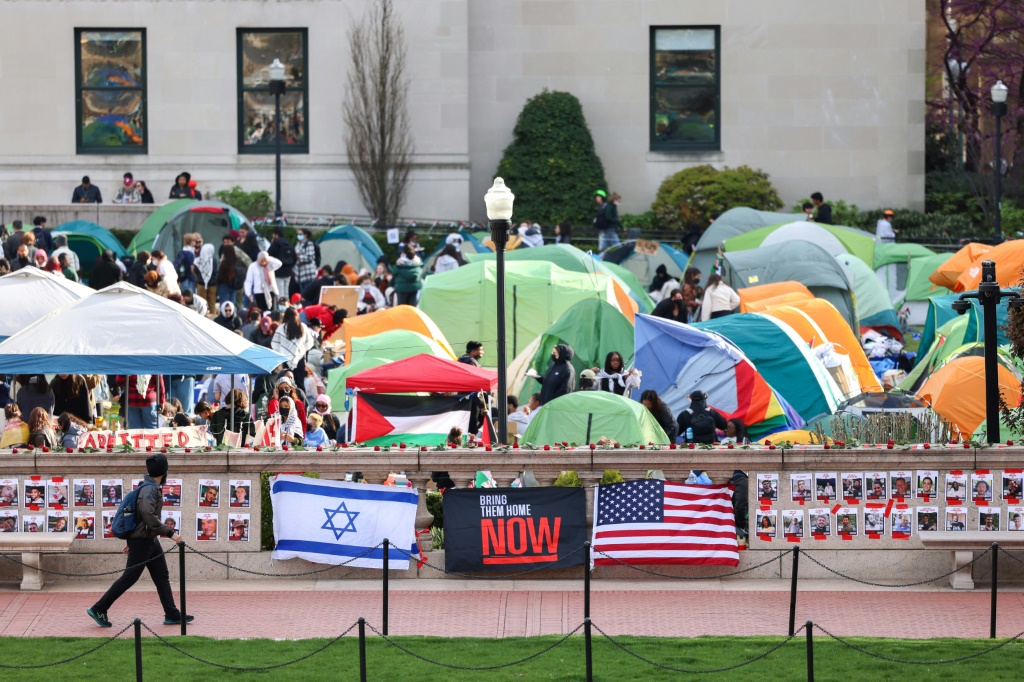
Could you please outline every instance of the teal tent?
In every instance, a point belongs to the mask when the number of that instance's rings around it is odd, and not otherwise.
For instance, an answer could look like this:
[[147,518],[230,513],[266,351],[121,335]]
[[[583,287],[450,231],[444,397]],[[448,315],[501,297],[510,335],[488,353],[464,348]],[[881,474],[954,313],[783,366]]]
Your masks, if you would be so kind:
[[[333,268],[339,261],[344,260],[358,272],[362,269],[372,273],[375,269],[378,258],[382,257],[383,253],[376,241],[366,232],[357,226],[351,224],[334,227],[323,234],[317,241],[321,254],[321,265]],[[356,285],[355,281],[349,284]]]
[[155,249],[159,249],[172,258],[182,249],[184,234],[197,232],[202,235],[204,242],[215,244],[219,249],[223,236],[231,230],[236,230],[243,225],[251,226],[247,218],[241,212],[225,203],[214,201],[197,201],[190,199],[178,199],[162,206],[152,213],[141,226],[137,235],[128,246],[127,250],[132,256],[143,250],[151,252]]
[[690,265],[697,267],[705,274],[710,273],[720,247],[729,239],[763,227],[807,219],[802,213],[785,213],[762,211],[746,207],[735,207],[724,212],[705,229],[690,259]]
[[522,441],[539,445],[548,445],[566,442],[582,444],[595,443],[604,437],[625,445],[670,444],[667,435],[647,408],[640,403],[612,393],[601,391],[578,391],[557,398],[540,408],[522,436]]
[[845,269],[848,281],[852,284],[860,327],[870,327],[875,328],[902,342],[903,336],[900,321],[886,290],[869,265],[856,256],[849,254],[836,255],[836,259]]
[[[952,308],[952,303],[960,298],[959,294],[930,297],[928,311],[915,362],[915,366],[923,361],[938,337],[938,330],[958,315]],[[975,299],[969,299],[972,305],[971,309],[965,314],[967,325],[963,332],[962,343],[984,342],[984,331],[982,321],[983,313],[979,302]],[[1003,299],[997,307],[998,345],[1005,345],[1009,343],[1004,330],[1008,317],[1008,299]]]
[[68,241],[68,247],[78,256],[83,275],[86,279],[90,275],[94,266],[103,250],[108,249],[112,251],[118,259],[128,254],[125,248],[109,230],[95,223],[79,220],[62,224],[54,229],[53,236],[62,235],[66,236]]

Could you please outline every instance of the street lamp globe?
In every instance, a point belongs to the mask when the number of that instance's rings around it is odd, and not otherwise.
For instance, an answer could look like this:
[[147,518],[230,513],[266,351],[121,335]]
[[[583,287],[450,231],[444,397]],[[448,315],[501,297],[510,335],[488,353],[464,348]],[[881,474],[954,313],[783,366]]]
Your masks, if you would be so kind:
[[513,213],[513,204],[515,196],[505,184],[501,177],[496,177],[491,188],[486,193],[484,198],[486,206],[487,218],[492,221],[499,220],[507,221],[511,220]]
[[275,58],[274,60],[268,68],[269,72],[269,77],[272,82],[281,82],[285,80],[285,67],[279,59]]
[[991,89],[991,98],[993,103],[1002,104],[1007,101],[1008,93],[1008,87],[999,79],[996,84]]

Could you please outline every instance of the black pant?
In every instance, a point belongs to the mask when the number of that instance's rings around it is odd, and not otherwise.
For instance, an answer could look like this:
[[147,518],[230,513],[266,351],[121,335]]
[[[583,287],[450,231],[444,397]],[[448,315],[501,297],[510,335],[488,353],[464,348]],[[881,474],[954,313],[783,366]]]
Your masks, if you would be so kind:
[[715,311],[711,312],[710,317],[712,319],[717,319],[732,314],[732,310],[728,310],[724,311]]
[[[129,568],[118,578],[93,608],[97,613],[106,613],[116,600],[135,584],[142,575],[144,569],[148,568],[151,577],[155,585],[164,610],[165,618],[176,619],[180,617],[180,612],[175,604],[169,580],[168,569],[159,540],[129,539],[127,543],[129,551],[126,564]],[[138,565],[153,557],[158,557],[144,566]]]
[[416,290],[411,292],[396,292],[396,305],[407,305],[416,306],[416,298],[418,293]]

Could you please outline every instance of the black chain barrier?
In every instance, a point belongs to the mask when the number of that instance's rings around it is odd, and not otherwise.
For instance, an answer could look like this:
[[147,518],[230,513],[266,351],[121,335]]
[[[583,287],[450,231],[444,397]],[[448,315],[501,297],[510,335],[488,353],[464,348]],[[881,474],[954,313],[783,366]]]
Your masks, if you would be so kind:
[[693,670],[677,668],[653,661],[629,649],[606,633],[596,624],[592,623],[592,627],[598,631],[601,635],[620,650],[642,661],[659,668],[675,672],[690,674],[711,674],[728,672],[752,664],[765,658],[792,641],[796,636],[808,627],[805,625],[796,630],[793,635],[787,636],[782,642],[768,650],[746,661],[730,666],[722,668],[705,670]]
[[[467,579],[486,580],[505,580],[512,579],[535,573],[542,570],[549,570],[583,550],[586,546],[585,544],[578,547],[571,552],[553,562],[541,565],[531,569],[517,573],[512,574],[490,575],[477,575],[447,570],[424,561],[423,565],[429,567],[438,572]],[[396,551],[401,554],[410,559],[419,562],[419,558],[409,553],[394,545],[391,545],[391,549]]]
[[43,664],[27,665],[13,665],[0,662],[0,668],[7,669],[16,669],[20,670],[39,669],[61,665],[75,661],[93,653],[105,647],[115,640],[119,638],[135,624],[130,623],[122,629],[122,630],[90,649],[71,657],[57,661]]
[[0,553],[0,557],[26,568],[47,574],[73,578],[94,577],[99,577],[113,575],[137,568],[142,567],[167,555],[171,551],[169,550],[152,557],[142,562],[127,567],[105,572],[95,573],[69,573],[50,570],[27,564],[20,560],[6,554]]
[[847,580],[875,587],[890,588],[898,588],[913,587],[928,584],[948,577],[964,569],[973,565],[987,555],[990,550],[987,550],[967,563],[948,572],[938,576],[928,579],[909,583],[895,584],[878,583],[855,578],[827,566],[815,559],[811,553],[805,550],[800,554],[807,557],[811,561],[827,571]]
[[671,579],[688,580],[705,580],[729,577],[746,573],[770,564],[777,561],[781,561],[785,556],[793,552],[792,548],[784,551],[779,555],[759,564],[743,569],[727,573],[704,576],[696,576],[672,575],[646,569],[623,561],[615,557],[613,557],[600,550],[592,550],[596,553],[618,564],[637,571],[647,574]]
[[246,667],[229,665],[204,659],[183,649],[161,636],[144,623],[140,625],[164,645],[191,659],[204,664],[223,669],[245,672],[258,672],[278,669],[302,662],[322,652],[339,641],[357,627],[358,621],[341,634],[330,640],[319,648],[307,654],[287,662],[263,666]]
[[1000,546],[1000,551],[1004,554],[1018,563],[1024,565],[1024,559],[1022,559],[1009,552],[1009,551],[1001,547]]
[[957,663],[976,658],[996,651],[1019,639],[1024,636],[1024,631],[994,646],[980,652],[950,659],[942,659],[930,661],[917,661],[893,658],[869,651],[843,638],[833,634],[818,624],[813,624],[816,628],[832,639],[849,648],[871,657],[890,662],[907,665],[939,665]]
[[534,659],[560,646],[584,627],[585,623],[581,623],[576,628],[554,643],[544,649],[518,660],[506,663],[488,666],[473,667],[447,663],[431,659],[412,651],[396,642],[388,636],[383,634],[367,622],[365,626],[372,631],[390,645],[418,659],[431,664],[450,669],[469,671],[485,671],[496,670],[511,667]]
[[383,546],[383,541],[376,546],[368,549],[363,553],[353,557],[342,563],[329,565],[324,568],[297,573],[290,573],[286,574],[255,571],[234,566],[208,555],[201,551],[188,545],[183,543],[185,548],[194,553],[210,561],[235,571],[258,576],[275,578],[288,577],[300,577],[322,573],[347,565],[357,560],[365,557]]

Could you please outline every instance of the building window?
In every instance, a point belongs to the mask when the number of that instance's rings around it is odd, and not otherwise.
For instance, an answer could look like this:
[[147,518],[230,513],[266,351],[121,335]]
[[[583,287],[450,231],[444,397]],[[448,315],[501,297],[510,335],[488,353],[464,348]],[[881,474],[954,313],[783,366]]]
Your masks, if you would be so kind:
[[651,49],[651,119],[650,123],[651,149],[655,151],[688,150],[720,150],[720,27],[652,27],[650,39]]
[[76,136],[77,153],[82,154],[145,154],[148,150],[148,141],[146,115],[146,68],[145,29],[81,29],[75,29]]
[[281,150],[285,153],[308,153],[308,83],[306,66],[308,59],[307,29],[238,29],[238,71],[239,153],[274,153],[276,128],[275,119],[275,96],[269,92],[269,65],[278,58],[286,67],[286,92],[281,97]]

